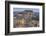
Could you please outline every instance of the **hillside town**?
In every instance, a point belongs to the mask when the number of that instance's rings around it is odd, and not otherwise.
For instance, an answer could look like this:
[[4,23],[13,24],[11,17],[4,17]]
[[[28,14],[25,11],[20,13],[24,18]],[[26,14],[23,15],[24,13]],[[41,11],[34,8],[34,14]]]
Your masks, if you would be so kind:
[[[14,12],[13,20],[14,28],[19,27],[39,27],[39,16],[35,16],[33,15],[33,11],[31,10],[24,10],[24,11],[16,13],[16,15]],[[34,16],[34,17],[33,18],[33,16]]]

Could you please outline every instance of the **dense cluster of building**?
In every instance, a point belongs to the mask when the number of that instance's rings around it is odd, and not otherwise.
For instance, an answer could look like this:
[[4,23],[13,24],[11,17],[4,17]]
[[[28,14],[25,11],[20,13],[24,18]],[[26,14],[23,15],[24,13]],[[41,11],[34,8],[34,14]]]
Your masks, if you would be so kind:
[[33,11],[31,10],[25,10],[21,12],[20,12],[15,15],[14,14],[13,21],[14,19],[13,23],[14,21],[14,27],[34,27],[39,26],[39,20],[37,20],[33,18],[33,19],[32,21]]

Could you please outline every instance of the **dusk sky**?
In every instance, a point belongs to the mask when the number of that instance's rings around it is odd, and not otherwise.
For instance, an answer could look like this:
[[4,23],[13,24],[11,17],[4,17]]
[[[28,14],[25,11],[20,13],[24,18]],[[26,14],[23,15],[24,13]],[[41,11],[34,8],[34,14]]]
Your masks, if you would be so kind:
[[39,9],[37,8],[13,8],[14,13],[16,11],[22,12],[20,11],[29,10],[33,10],[35,12],[39,12]]

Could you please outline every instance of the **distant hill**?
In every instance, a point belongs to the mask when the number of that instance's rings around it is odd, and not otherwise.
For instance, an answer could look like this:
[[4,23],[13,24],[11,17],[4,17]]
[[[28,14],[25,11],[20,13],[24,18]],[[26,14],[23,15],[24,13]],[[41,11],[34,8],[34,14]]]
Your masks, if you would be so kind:
[[32,19],[39,20],[39,12],[33,12],[33,16]]

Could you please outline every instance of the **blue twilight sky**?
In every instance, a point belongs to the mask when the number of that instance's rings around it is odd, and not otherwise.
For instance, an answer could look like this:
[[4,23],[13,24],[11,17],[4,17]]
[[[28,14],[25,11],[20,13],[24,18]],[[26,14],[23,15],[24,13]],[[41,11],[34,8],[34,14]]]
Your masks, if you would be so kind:
[[39,9],[37,8],[13,8],[13,12],[17,12],[16,11],[20,12],[26,10],[33,10],[33,12],[39,12]]

